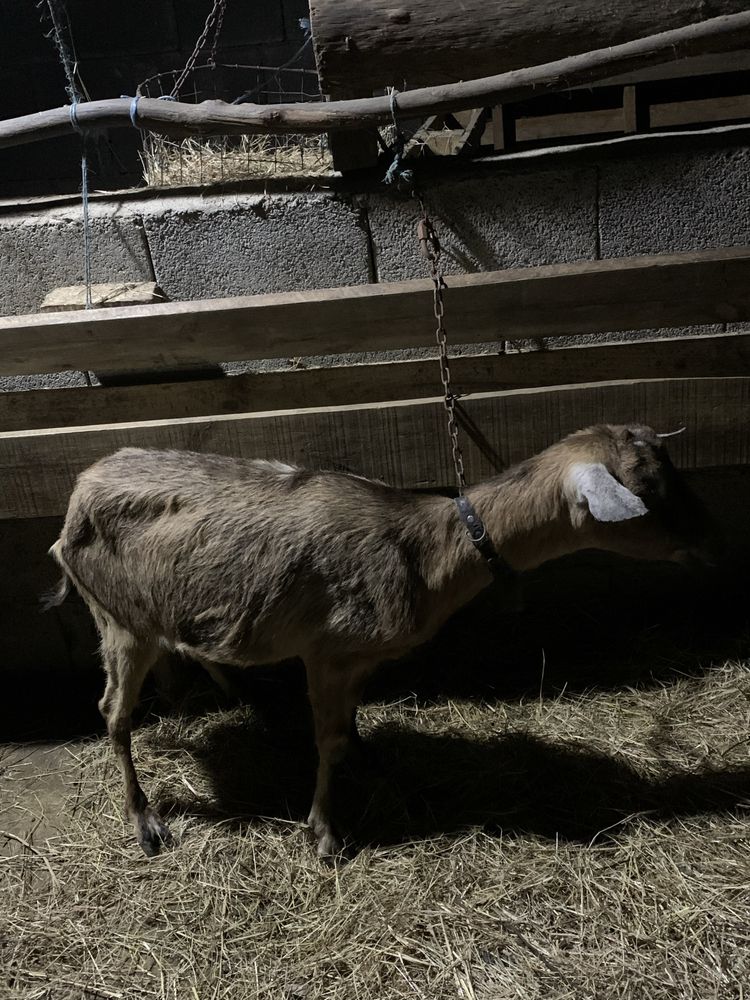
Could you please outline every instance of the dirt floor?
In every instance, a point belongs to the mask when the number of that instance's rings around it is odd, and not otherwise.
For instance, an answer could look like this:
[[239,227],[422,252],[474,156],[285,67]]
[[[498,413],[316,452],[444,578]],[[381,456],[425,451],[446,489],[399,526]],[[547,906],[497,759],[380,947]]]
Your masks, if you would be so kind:
[[503,612],[499,594],[488,592],[413,660],[384,667],[359,715],[366,750],[340,773],[339,808],[354,859],[334,869],[320,865],[304,823],[315,767],[301,664],[291,664],[235,677],[241,697],[231,704],[190,670],[180,711],[167,712],[149,691],[133,745],[144,784],[176,833],[178,847],[150,861],[141,856],[121,816],[120,787],[106,742],[91,724],[100,678],[79,678],[79,707],[58,705],[69,735],[43,744],[33,717],[26,721],[34,741],[15,740],[0,751],[0,996],[32,998],[350,998],[646,998],[740,998],[750,995],[750,650],[744,581],[699,587],[672,573],[645,578],[638,569],[616,571],[592,558],[586,568],[587,590],[575,589],[557,568],[527,582],[527,610],[518,617]]

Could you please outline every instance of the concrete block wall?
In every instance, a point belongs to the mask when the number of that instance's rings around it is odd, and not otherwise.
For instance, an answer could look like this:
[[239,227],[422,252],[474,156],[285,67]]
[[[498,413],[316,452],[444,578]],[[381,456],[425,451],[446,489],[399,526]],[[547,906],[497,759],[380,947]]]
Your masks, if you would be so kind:
[[[523,168],[514,172],[503,169],[493,175],[444,182],[427,191],[428,207],[435,220],[442,246],[446,273],[464,273],[593,259],[597,251],[596,225],[597,213],[596,170],[592,167],[550,167],[542,164],[534,169]],[[390,281],[425,277],[424,263],[417,251],[415,205],[393,201],[393,197],[385,193],[371,195],[367,200],[369,226],[372,236],[377,280]]]
[[[512,157],[447,173],[426,185],[425,194],[443,245],[446,271],[454,273],[748,243],[750,237],[750,142],[742,130],[708,140],[656,139],[575,153]],[[202,195],[132,195],[91,203],[93,280],[156,280],[170,299],[193,299],[414,278],[425,274],[416,239],[417,204],[381,189],[337,190],[330,190]],[[83,281],[81,206],[72,204],[52,209],[22,207],[6,209],[0,216],[0,259],[5,279],[0,286],[0,313],[34,312],[50,288]]]
[[599,165],[599,240],[601,257],[606,258],[653,253],[665,253],[703,249],[717,246],[750,243],[750,147],[732,145],[727,148],[692,149],[682,146],[676,153],[667,147],[662,149],[655,148],[650,154],[609,160]]
[[157,203],[141,216],[157,283],[173,299],[192,299],[356,284],[370,281],[367,235],[361,208],[352,199],[338,199],[326,194],[311,195],[287,194],[200,198],[176,198]]

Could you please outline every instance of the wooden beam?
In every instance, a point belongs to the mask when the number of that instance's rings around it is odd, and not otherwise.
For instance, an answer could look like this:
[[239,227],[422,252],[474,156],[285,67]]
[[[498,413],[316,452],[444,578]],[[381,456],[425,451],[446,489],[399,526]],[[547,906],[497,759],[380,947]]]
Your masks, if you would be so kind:
[[686,124],[729,121],[750,117],[750,94],[727,96],[651,104],[651,123],[654,128],[679,126]]
[[[434,397],[438,384],[437,360],[425,359],[330,367],[316,367],[169,383],[36,390],[0,393],[0,431],[8,431],[134,421],[255,412],[273,409],[281,401],[293,409]],[[459,395],[496,391],[627,379],[750,376],[750,334],[722,334],[694,337],[680,337],[517,353],[452,357],[450,364],[453,384]]]
[[517,118],[515,122],[517,142],[536,141],[543,139],[613,133],[624,131],[623,108],[602,109],[564,114],[538,115]]
[[[250,457],[275,458],[314,467],[346,468],[402,486],[433,487],[450,484],[453,478],[442,399],[344,406],[118,424],[0,434],[0,520],[63,514],[76,476],[92,462],[122,446],[188,449]],[[464,437],[464,458],[470,481],[477,481],[541,449],[568,432],[596,422],[646,422],[665,432],[685,425],[688,431],[669,444],[678,465],[692,467],[743,464],[750,460],[750,378],[658,380],[473,395],[460,400],[461,417],[477,430]]]
[[[450,83],[514,69],[610,45],[614,46],[638,37],[685,26],[703,16],[702,8],[689,0],[661,0],[659,4],[635,0],[578,0],[561,6],[545,0],[493,0],[467,0],[447,5],[444,0],[408,0],[397,4],[390,0],[311,0],[311,19],[317,67],[324,92],[355,79],[371,89],[396,84],[406,76],[411,87]],[[712,0],[709,13],[725,15],[746,10],[744,0]]]
[[[328,147],[335,170],[344,173],[371,168],[377,163],[378,153],[377,131],[374,126],[368,129],[343,131],[335,130],[328,133]],[[372,96],[372,89],[369,93],[350,86],[327,95],[332,99],[341,100],[361,99]]]
[[[590,84],[648,67],[700,55],[734,51],[750,45],[750,12],[743,10],[746,0],[728,0],[728,6],[741,11],[614,45],[607,42],[603,47],[529,68],[452,84],[406,91],[398,96],[398,113],[404,118],[418,118],[439,113],[491,106]],[[392,112],[389,96],[343,101],[270,105],[228,104],[216,100],[194,105],[148,98],[139,99],[135,113],[138,128],[168,135],[192,135],[309,132],[317,133],[339,129],[359,129],[391,122]],[[0,122],[0,148],[38,141],[74,132],[69,105]],[[84,102],[77,105],[76,118],[79,129],[131,127],[131,98]],[[383,64],[379,80],[370,89],[401,81],[410,68],[402,63],[394,76]],[[598,8],[597,16],[603,26],[611,24]],[[482,33],[485,13],[476,22]],[[357,79],[357,86],[365,86],[365,80]],[[425,49],[423,35],[417,43]],[[359,4],[362,13],[368,5]]]
[[[71,370],[161,369],[226,361],[386,350],[428,345],[433,342],[432,286],[428,279],[246,297],[0,318],[0,374],[12,375]],[[446,312],[455,319],[448,328],[453,344],[714,323],[750,319],[750,247],[738,247],[671,255],[605,260],[447,277]]]

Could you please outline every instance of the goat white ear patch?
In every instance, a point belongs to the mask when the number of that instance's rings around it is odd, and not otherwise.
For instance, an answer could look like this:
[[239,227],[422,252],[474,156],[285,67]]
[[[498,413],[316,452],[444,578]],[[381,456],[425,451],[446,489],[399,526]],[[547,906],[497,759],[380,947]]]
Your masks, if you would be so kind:
[[586,503],[592,516],[597,520],[603,522],[619,522],[646,514],[648,509],[641,499],[615,479],[601,463],[580,463],[573,466],[570,473],[570,481],[577,500],[581,503]]

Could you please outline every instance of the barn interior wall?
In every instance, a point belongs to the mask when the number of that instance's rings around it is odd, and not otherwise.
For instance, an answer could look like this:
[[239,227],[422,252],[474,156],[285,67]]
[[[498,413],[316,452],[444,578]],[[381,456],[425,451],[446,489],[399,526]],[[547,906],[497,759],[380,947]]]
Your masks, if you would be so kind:
[[[750,240],[750,129],[740,127],[708,136],[646,138],[612,146],[511,157],[446,170],[428,184],[428,202],[439,226],[447,274],[745,244]],[[223,194],[201,189],[100,198],[92,203],[92,281],[156,280],[169,299],[196,299],[420,277],[425,275],[415,236],[415,203],[370,185],[359,190],[307,182],[297,190],[236,190]],[[0,207],[0,254],[4,278],[0,291],[0,314],[34,312],[52,287],[83,282],[81,205],[73,201],[66,204],[6,204]]]
[[[446,268],[450,273],[743,244],[750,242],[750,143],[745,130],[735,130],[711,138],[672,138],[624,143],[612,149],[527,157],[453,170],[430,182],[428,196],[445,250]],[[367,186],[359,190],[234,191],[223,195],[200,192],[98,199],[93,206],[93,280],[156,280],[170,299],[191,299],[413,278],[423,274],[416,244],[414,203]],[[41,617],[37,609],[38,595],[55,581],[55,568],[45,553],[61,526],[55,518],[0,523],[0,671],[91,668],[96,661],[94,636],[85,610],[75,603]],[[0,313],[34,312],[52,287],[82,282],[80,205],[18,206],[0,212],[0,255],[4,279],[0,286]],[[749,542],[745,513],[750,496],[750,480],[745,469],[696,472],[692,475],[739,546]],[[81,374],[1,379],[1,390],[37,385],[84,384]]]

